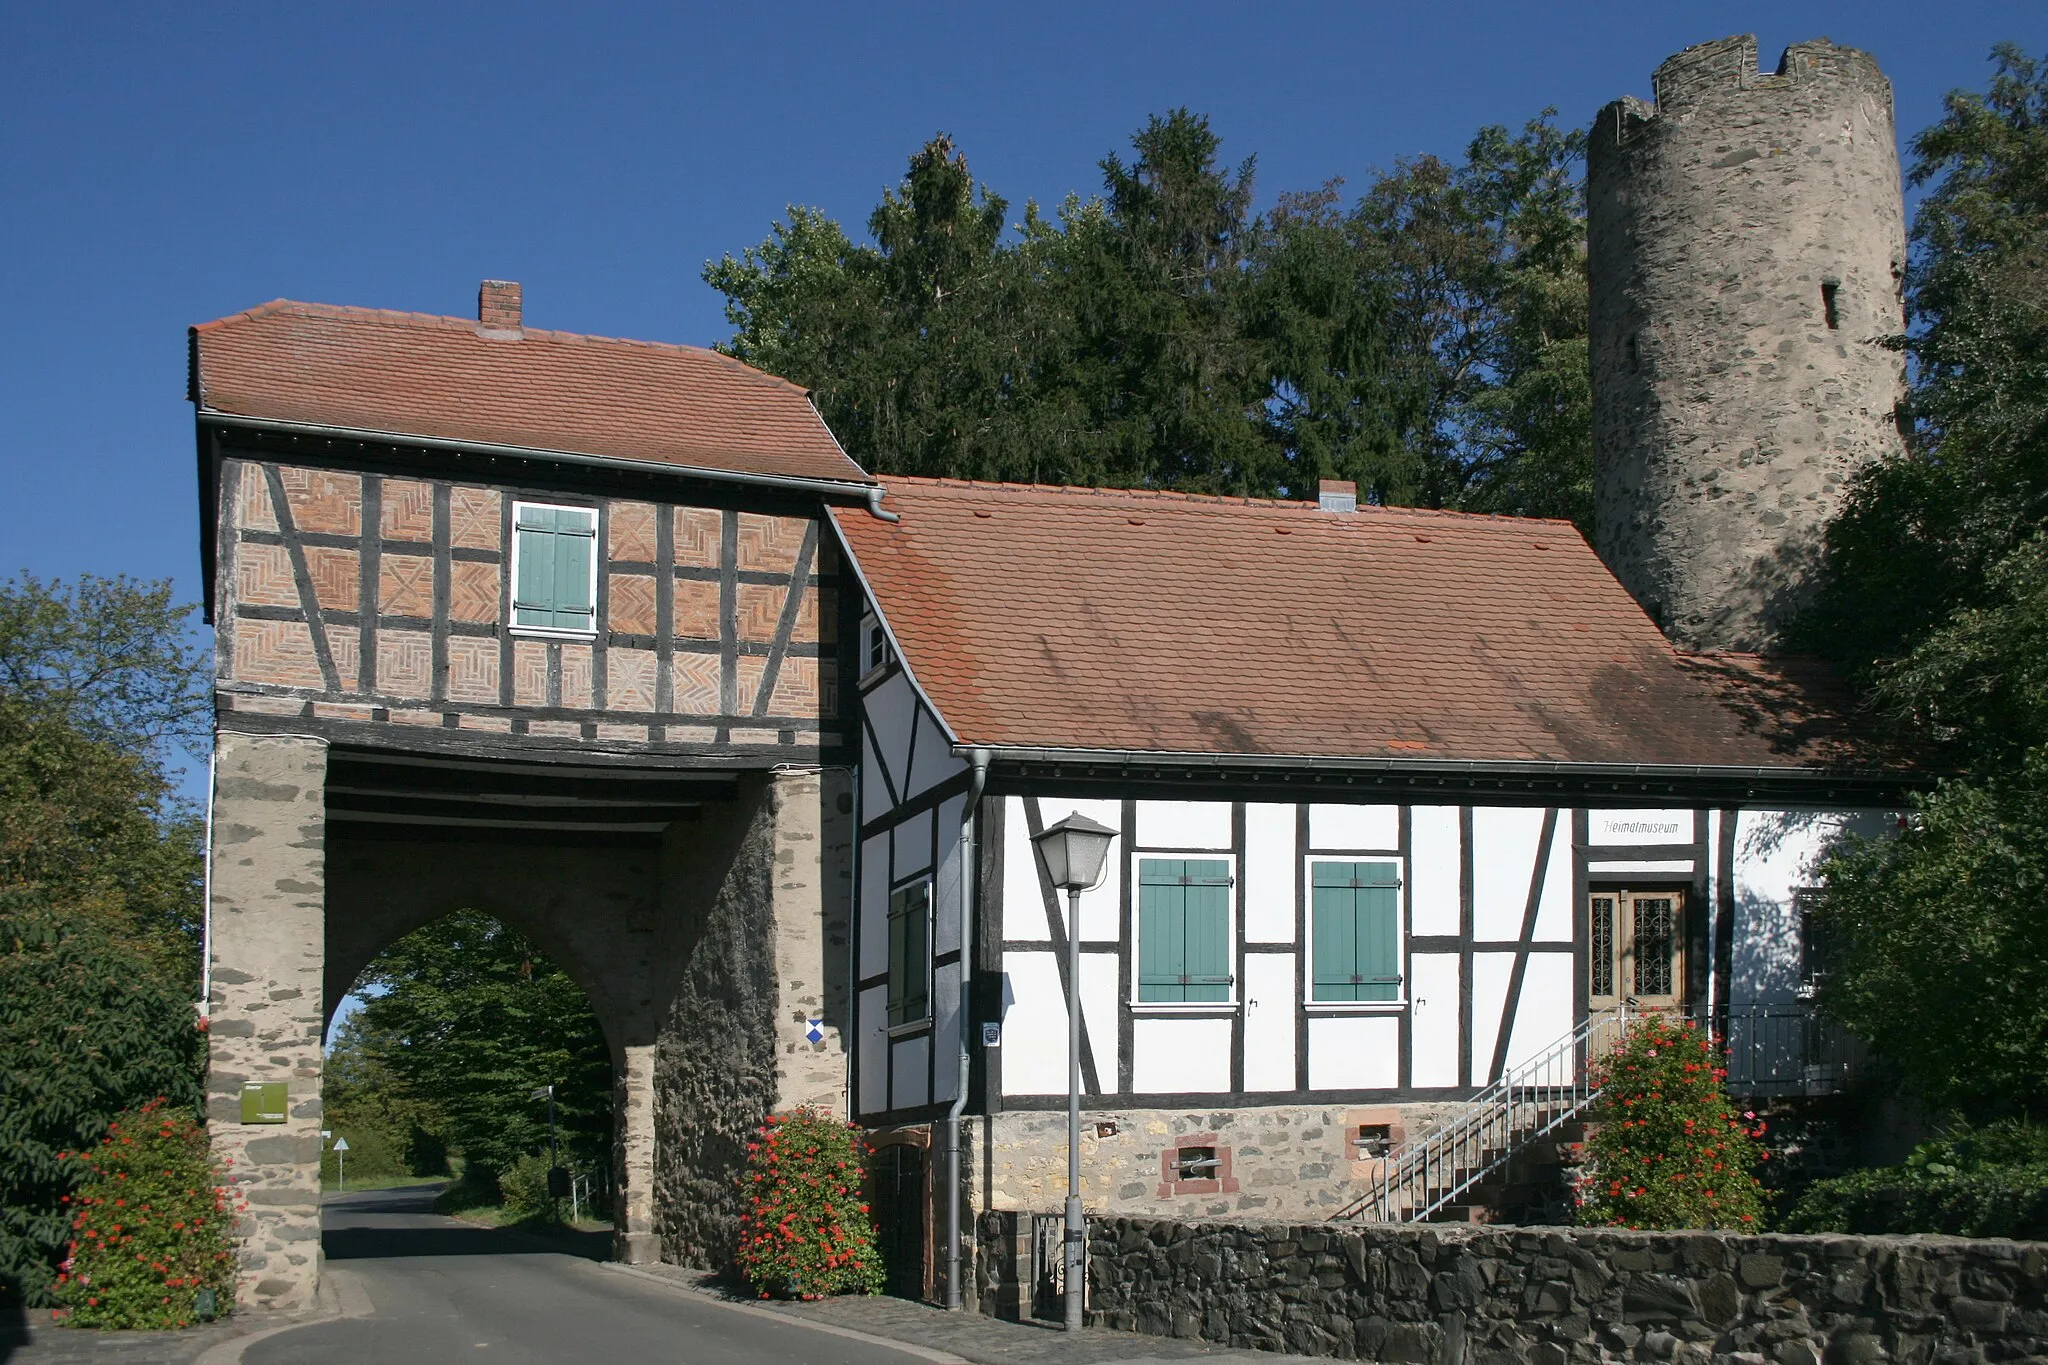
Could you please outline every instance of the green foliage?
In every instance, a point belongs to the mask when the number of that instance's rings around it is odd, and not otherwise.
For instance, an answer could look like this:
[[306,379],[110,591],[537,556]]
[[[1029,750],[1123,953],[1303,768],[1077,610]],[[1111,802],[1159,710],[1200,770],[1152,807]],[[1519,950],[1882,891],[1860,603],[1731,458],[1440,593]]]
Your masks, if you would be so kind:
[[97,925],[114,943],[154,964],[155,972],[196,998],[199,984],[198,951],[202,916],[203,822],[173,800],[161,771],[147,756],[89,737],[61,717],[38,713],[12,693],[0,693],[0,907],[37,907]]
[[1652,1013],[1632,1021],[1612,1052],[1596,1064],[1594,1080],[1602,1089],[1596,1117],[1599,1126],[1586,1145],[1593,1171],[1580,1179],[1578,1220],[1582,1225],[1664,1230],[1694,1228],[1759,1229],[1764,1209],[1755,1167],[1765,1156],[1755,1140],[1765,1129],[1753,1112],[1737,1112],[1726,1093],[1724,1059],[1706,1036],[1689,1021]]
[[[440,1131],[445,1116],[433,1101],[408,1095],[399,1077],[371,1049],[359,1012],[351,1014],[336,1030],[328,1050],[323,1073],[323,1108],[327,1127],[351,1142],[348,1169],[351,1175],[440,1176],[449,1174],[447,1140]],[[334,1157],[330,1149],[322,1168],[331,1177]]]
[[1898,1066],[1903,1080],[1931,1104],[1981,1119],[2048,1110],[2047,936],[2037,909],[2048,864],[2039,851],[2048,816],[2048,372],[2048,69],[2011,47],[1997,48],[1988,91],[1951,93],[1942,119],[1915,139],[1912,181],[1929,189],[1916,212],[1906,284],[1910,331],[1896,343],[1912,357],[1909,453],[1861,475],[1828,535],[1824,592],[1802,625],[1803,644],[1834,657],[1911,750],[1958,778],[1917,802],[1912,828],[1887,844],[1845,845],[1827,865],[1820,915],[1837,958],[1821,1003]]
[[1786,1230],[1798,1232],[1887,1233],[1940,1233],[1976,1237],[2048,1238],[2048,1129],[2008,1120],[1977,1130],[1964,1125],[1940,1140],[1920,1145],[1902,1166],[1857,1171],[1815,1184],[1785,1219]]
[[807,1107],[785,1115],[769,1115],[748,1146],[747,1170],[740,1183],[749,1200],[735,1260],[759,1296],[813,1299],[846,1292],[879,1293],[885,1279],[869,1209],[863,1193],[866,1146],[858,1128]]
[[338,1124],[329,1116],[330,1130],[349,1144],[346,1153],[337,1153],[329,1142],[321,1156],[320,1175],[323,1188],[337,1189],[344,1174],[352,1187],[357,1181],[413,1175],[406,1158],[404,1137],[382,1129]]
[[499,1183],[504,1209],[514,1219],[525,1222],[562,1223],[565,1201],[551,1197],[548,1189],[549,1161],[544,1153],[528,1153],[519,1157],[500,1173]]
[[1033,203],[1010,225],[1006,201],[974,183],[963,155],[943,135],[922,148],[867,223],[871,243],[856,243],[818,211],[795,207],[760,245],[706,266],[703,277],[726,297],[730,353],[807,386],[847,451],[877,472],[1306,496],[1320,477],[1351,477],[1373,498],[1583,518],[1590,512],[1590,410],[1586,377],[1581,136],[1537,119],[1518,134],[1484,129],[1460,167],[1425,159],[1383,176],[1347,211],[1336,180],[1313,193],[1284,195],[1270,217],[1253,215],[1254,161],[1227,167],[1208,121],[1183,109],[1153,118],[1132,137],[1132,157],[1103,159],[1101,198],[1068,197],[1049,218]]
[[72,1211],[68,1257],[57,1287],[69,1323],[80,1327],[171,1330],[233,1309],[236,1263],[232,1233],[235,1214],[223,1176],[212,1161],[204,1128],[160,1098],[118,1118],[94,1148],[66,1156],[82,1177],[68,1203]]
[[203,1043],[188,996],[148,963],[115,943],[94,923],[0,894],[0,1277],[14,1280],[30,1303],[44,1301],[66,1237],[63,1201],[82,1172],[59,1161],[61,1152],[98,1140],[117,1114],[161,1094],[181,1113],[198,1111]]
[[0,582],[0,691],[37,715],[61,720],[80,732],[130,754],[160,753],[170,743],[197,750],[206,742],[210,721],[208,656],[186,637],[191,607],[174,603],[170,580],[144,581],[83,575],[72,585],[25,574]]
[[[1941,120],[1914,139],[1913,183],[1931,187],[1916,211],[1906,280],[1911,330],[1900,342],[1914,361],[1909,458],[1877,467],[1859,480],[1828,538],[1827,588],[1805,626],[1806,641],[1878,688],[1885,708],[1910,724],[1924,717],[1936,676],[1917,668],[1886,674],[1959,610],[2031,611],[2010,598],[2011,579],[1999,566],[2038,537],[2048,513],[2048,69],[2008,46],[1997,49],[1988,93],[1953,92]],[[1977,758],[1975,729],[1930,737],[1967,763]]]
[[1916,803],[1916,814],[1895,838],[1845,844],[1822,867],[1825,889],[1819,908],[1837,958],[1823,1000],[1828,1010],[1898,1066],[1909,1085],[1937,1108],[1981,1117],[2048,1112],[2048,918],[2040,911],[2048,881],[2048,749],[2028,753],[2017,772],[1976,782],[1951,782]]
[[555,1084],[561,1142],[575,1165],[593,1166],[610,1159],[612,1071],[609,1049],[582,989],[520,934],[480,911],[461,911],[411,933],[380,954],[360,976],[356,989],[367,997],[342,1035],[352,1058],[342,1112],[382,1115],[377,1124],[395,1135],[416,1126],[466,1157],[475,1181],[486,1188],[519,1157],[547,1145],[547,1103],[531,1098],[535,1088]]
[[77,1177],[57,1156],[97,1141],[116,1114],[163,1095],[175,1109],[197,1112],[203,1047],[191,1002],[198,993],[202,823],[172,798],[160,764],[163,741],[189,737],[204,715],[203,669],[182,640],[184,611],[171,605],[168,585],[84,578],[72,589],[26,577],[0,583],[0,1288],[11,1283],[32,1303],[47,1297],[65,1239],[62,1201]]

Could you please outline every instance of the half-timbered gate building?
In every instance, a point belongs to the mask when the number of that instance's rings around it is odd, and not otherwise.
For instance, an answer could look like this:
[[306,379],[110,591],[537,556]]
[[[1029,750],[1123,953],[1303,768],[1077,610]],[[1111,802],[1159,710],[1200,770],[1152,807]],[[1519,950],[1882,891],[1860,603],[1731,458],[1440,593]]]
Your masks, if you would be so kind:
[[[215,1141],[247,1197],[244,1301],[282,1308],[307,1302],[317,1279],[322,1036],[332,1011],[372,956],[402,934],[456,908],[484,909],[530,935],[586,990],[610,1045],[617,1079],[618,1252],[629,1260],[715,1256],[729,1243],[733,1171],[748,1128],[767,1109],[807,1101],[841,1105],[844,957],[852,800],[837,667],[838,560],[820,508],[867,498],[874,485],[839,449],[800,389],[710,352],[524,328],[517,284],[485,283],[476,321],[278,302],[194,328],[190,347],[211,616],[217,639],[217,744],[212,797],[209,1104]],[[283,1109],[243,1111],[243,1095],[283,1084]]]

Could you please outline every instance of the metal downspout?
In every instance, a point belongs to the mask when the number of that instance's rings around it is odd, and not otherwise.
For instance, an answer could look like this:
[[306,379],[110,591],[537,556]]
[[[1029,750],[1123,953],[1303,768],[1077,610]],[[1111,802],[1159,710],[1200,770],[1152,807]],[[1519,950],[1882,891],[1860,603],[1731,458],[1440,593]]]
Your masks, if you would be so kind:
[[970,750],[971,777],[963,810],[959,841],[959,936],[960,958],[958,1020],[960,1030],[956,1094],[947,1114],[947,1183],[946,1306],[949,1311],[961,1310],[963,1299],[960,1280],[962,1259],[960,1221],[960,1120],[968,1099],[973,1026],[971,1000],[973,976],[972,927],[973,894],[976,883],[975,855],[979,805],[992,755],[986,748]]

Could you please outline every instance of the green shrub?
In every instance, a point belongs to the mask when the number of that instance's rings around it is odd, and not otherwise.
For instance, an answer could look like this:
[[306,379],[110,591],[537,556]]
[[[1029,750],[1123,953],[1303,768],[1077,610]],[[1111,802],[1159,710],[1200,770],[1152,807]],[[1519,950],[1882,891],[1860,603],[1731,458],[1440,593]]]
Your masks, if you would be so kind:
[[1800,1232],[1887,1233],[1940,1233],[1978,1237],[2048,1238],[2048,1129],[2010,1121],[1978,1129],[1961,1128],[1939,1140],[1920,1145],[1903,1165],[1852,1172],[1811,1186],[1785,1220],[1787,1230]]
[[335,1188],[342,1173],[351,1181],[405,1176],[410,1175],[403,1138],[379,1128],[363,1126],[337,1127],[333,1130],[338,1138],[345,1138],[349,1144],[345,1164],[330,1143],[323,1152],[321,1162],[321,1180],[324,1187]]
[[1578,1220],[1582,1225],[1658,1229],[1714,1228],[1759,1229],[1764,1201],[1754,1168],[1766,1156],[1756,1142],[1765,1127],[1752,1111],[1738,1112],[1726,1093],[1724,1059],[1706,1036],[1689,1021],[1650,1013],[1633,1021],[1613,1051],[1594,1065],[1594,1083],[1601,1089],[1596,1130],[1586,1146],[1591,1170],[1578,1181]]
[[466,1163],[457,1179],[436,1197],[433,1207],[436,1212],[451,1215],[473,1208],[496,1207],[503,1203],[504,1196],[497,1171],[480,1163]]
[[57,1294],[72,1325],[84,1327],[174,1329],[232,1309],[236,1268],[230,1195],[212,1159],[204,1129],[158,1099],[116,1120],[95,1148],[65,1157],[85,1172],[84,1181],[69,1201],[74,1211],[68,1257],[58,1277]]
[[747,1170],[741,1182],[750,1204],[742,1220],[736,1262],[750,1284],[760,1295],[812,1299],[845,1292],[879,1293],[884,1280],[869,1207],[863,1196],[865,1143],[858,1129],[806,1106],[787,1115],[769,1116],[748,1146]]
[[59,912],[0,886],[0,1318],[23,1306],[50,1302],[54,1278],[68,1235],[64,1196],[73,1192],[83,1169],[59,1156],[97,1141],[118,1115],[160,1095],[182,1112],[199,1112],[204,1035],[198,1031],[190,999],[177,982],[83,915]]
[[517,1159],[499,1177],[504,1209],[518,1221],[539,1221],[553,1224],[562,1222],[563,1201],[550,1197],[548,1190],[549,1162],[545,1154],[531,1153]]

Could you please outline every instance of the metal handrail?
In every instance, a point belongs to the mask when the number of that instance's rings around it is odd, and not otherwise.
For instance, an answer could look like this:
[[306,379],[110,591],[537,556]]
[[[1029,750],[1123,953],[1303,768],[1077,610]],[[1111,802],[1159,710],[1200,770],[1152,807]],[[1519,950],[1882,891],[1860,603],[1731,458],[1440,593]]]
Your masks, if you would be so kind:
[[1587,1109],[1599,1096],[1592,1079],[1594,1058],[1620,1038],[1628,1023],[1627,1001],[1617,1011],[1590,1015],[1571,1031],[1473,1097],[1457,1117],[1424,1136],[1401,1145],[1386,1156],[1365,1192],[1338,1211],[1332,1218],[1394,1223],[1424,1221],[1509,1161],[1518,1152]]

